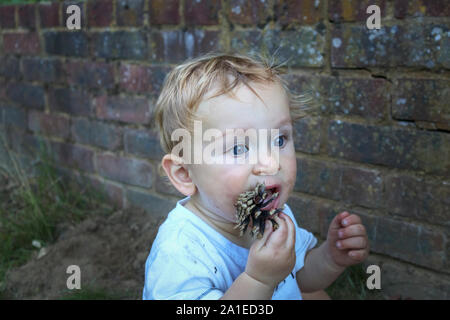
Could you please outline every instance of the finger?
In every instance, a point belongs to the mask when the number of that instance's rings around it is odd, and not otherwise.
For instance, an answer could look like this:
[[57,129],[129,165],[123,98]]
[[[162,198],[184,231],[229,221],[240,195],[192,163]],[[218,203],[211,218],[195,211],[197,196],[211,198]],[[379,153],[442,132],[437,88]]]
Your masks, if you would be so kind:
[[362,223],[360,217],[354,214],[352,214],[348,216],[341,220],[341,224],[344,228],[345,227],[355,224],[360,224]]
[[295,236],[296,234],[295,225],[291,218],[286,214],[284,212],[279,216],[286,221],[287,231],[286,247],[290,250],[291,249],[295,246]]
[[337,230],[342,227],[342,220],[349,216],[350,214],[346,211],[345,211],[336,215],[333,219],[330,224],[330,230],[334,230],[333,229]]
[[365,227],[361,224],[355,224],[344,228],[339,229],[338,232],[338,237],[341,239],[358,236],[364,236],[366,235],[366,231]]
[[257,248],[258,250],[262,248],[267,245],[267,242],[269,238],[273,231],[273,226],[271,221],[270,220],[266,220],[265,223],[265,227],[263,237],[260,239],[258,239],[254,242],[257,243]]
[[362,261],[366,259],[368,255],[368,250],[364,249],[361,249],[357,250],[352,250],[348,252],[349,257],[357,261]]
[[285,243],[287,235],[287,229],[286,222],[285,220],[280,218],[278,215],[274,215],[273,218],[278,225],[278,229],[274,231],[268,242],[267,246],[274,246],[279,247],[283,245]]
[[363,249],[367,247],[368,243],[367,239],[368,238],[364,237],[359,236],[361,237],[353,237],[342,240],[337,241],[336,245],[338,249],[344,250],[347,249]]

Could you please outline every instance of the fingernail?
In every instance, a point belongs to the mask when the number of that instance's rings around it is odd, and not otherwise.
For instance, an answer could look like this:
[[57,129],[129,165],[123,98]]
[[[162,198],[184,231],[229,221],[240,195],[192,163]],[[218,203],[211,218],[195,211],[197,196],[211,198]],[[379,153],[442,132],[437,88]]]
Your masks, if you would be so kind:
[[348,221],[344,219],[342,222],[342,223],[344,226],[348,224]]
[[340,241],[339,240],[336,244],[337,247],[340,248],[341,248],[342,245]]

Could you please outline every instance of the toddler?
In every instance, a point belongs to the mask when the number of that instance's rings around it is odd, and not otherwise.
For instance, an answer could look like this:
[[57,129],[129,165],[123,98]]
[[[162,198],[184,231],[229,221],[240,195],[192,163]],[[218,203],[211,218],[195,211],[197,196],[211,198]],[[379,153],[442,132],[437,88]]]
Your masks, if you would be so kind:
[[[336,215],[330,224],[326,241],[316,249],[317,241],[313,234],[299,227],[290,208],[286,203],[294,187],[296,175],[296,159],[294,147],[292,122],[305,114],[299,97],[290,93],[277,68],[263,59],[258,59],[238,54],[209,54],[179,65],[168,74],[156,106],[155,117],[165,155],[161,162],[161,166],[173,186],[186,197],[178,202],[159,229],[146,262],[143,299],[302,299],[302,294],[322,290],[329,286],[348,266],[362,262],[368,255],[369,249],[367,233],[358,216],[345,212]],[[278,229],[267,219],[263,237],[250,237],[251,222],[243,236],[236,227],[235,203],[240,193],[253,189],[259,183],[264,183],[267,189],[279,195],[267,208],[284,208],[272,218],[278,225]],[[248,134],[249,130],[272,133],[255,142]],[[204,152],[206,143],[213,140],[215,136],[213,152]],[[252,153],[258,152],[256,161],[250,161]],[[180,131],[183,138],[180,149]]]

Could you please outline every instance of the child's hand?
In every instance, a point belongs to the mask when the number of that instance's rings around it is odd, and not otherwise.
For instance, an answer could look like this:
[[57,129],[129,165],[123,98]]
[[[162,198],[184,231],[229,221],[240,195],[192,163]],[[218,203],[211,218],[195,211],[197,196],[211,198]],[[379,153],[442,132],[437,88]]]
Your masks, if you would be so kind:
[[279,228],[273,232],[273,227],[271,222],[267,220],[263,237],[255,241],[251,246],[245,271],[250,277],[268,286],[273,289],[284,279],[288,276],[294,267],[296,262],[295,245],[295,226],[289,216],[283,213],[275,215],[274,220],[278,223]]
[[362,225],[361,220],[357,215],[346,212],[342,212],[334,217],[329,227],[327,239],[328,249],[328,253],[334,263],[341,267],[345,267],[362,262],[367,258],[369,251],[369,243],[365,227]]

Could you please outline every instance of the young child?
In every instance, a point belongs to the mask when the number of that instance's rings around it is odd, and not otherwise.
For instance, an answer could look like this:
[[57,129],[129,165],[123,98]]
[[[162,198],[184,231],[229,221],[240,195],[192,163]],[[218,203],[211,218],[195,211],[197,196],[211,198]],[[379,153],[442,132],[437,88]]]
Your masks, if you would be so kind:
[[[320,247],[315,248],[317,241],[313,234],[299,227],[290,208],[286,203],[294,187],[297,167],[294,148],[292,123],[303,111],[295,96],[289,92],[277,69],[263,60],[236,54],[210,54],[187,62],[173,69],[167,77],[156,106],[155,118],[160,131],[162,147],[167,154],[162,158],[161,166],[173,186],[186,197],[178,202],[159,229],[146,263],[143,299],[302,299],[302,292],[313,292],[327,288],[348,266],[362,262],[368,256],[369,246],[366,231],[358,216],[345,211],[335,216],[329,227],[327,239]],[[271,207],[284,209],[273,217],[279,227],[275,230],[268,219],[262,238],[252,238],[248,231],[242,236],[236,227],[236,214],[234,205],[239,194],[255,187],[257,183],[265,183],[267,189],[275,188],[279,194]],[[208,129],[221,130],[224,148],[216,148],[213,157],[232,161],[223,163],[196,163],[190,158],[186,148],[180,153],[173,152],[179,140],[172,138],[172,133],[181,127],[194,136],[194,121],[201,121],[202,134]],[[260,140],[269,146],[265,149],[278,151],[276,158],[270,151],[259,153],[255,162],[237,160],[249,160],[249,154],[259,147],[238,134],[229,134],[239,129],[269,130],[278,128],[279,135]],[[203,151],[194,146],[194,153]]]

